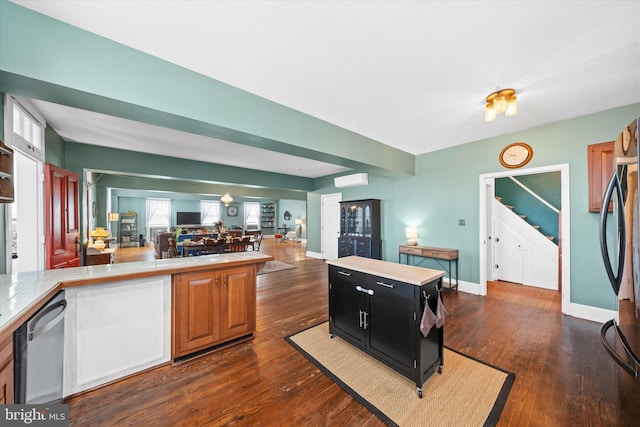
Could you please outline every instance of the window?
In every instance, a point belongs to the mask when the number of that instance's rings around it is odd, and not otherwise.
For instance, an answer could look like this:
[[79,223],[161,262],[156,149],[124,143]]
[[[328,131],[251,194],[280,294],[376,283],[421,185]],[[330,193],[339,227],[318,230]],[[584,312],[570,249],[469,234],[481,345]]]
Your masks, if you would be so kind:
[[169,231],[171,224],[171,199],[154,199],[150,198],[146,200],[146,233],[148,241],[152,241],[151,230],[153,228],[158,228]]
[[44,131],[46,122],[38,111],[29,100],[11,95],[6,93],[5,98],[5,115],[7,126],[5,130],[5,144],[13,148],[21,151],[27,155],[39,161],[44,161]]
[[200,200],[201,220],[201,225],[212,225],[220,220],[220,202],[208,200]]
[[260,230],[260,204],[256,202],[244,202],[244,226],[245,230]]
[[33,146],[39,151],[42,149],[42,125],[29,115],[19,104],[15,103],[13,105],[13,133],[21,137],[25,141]]

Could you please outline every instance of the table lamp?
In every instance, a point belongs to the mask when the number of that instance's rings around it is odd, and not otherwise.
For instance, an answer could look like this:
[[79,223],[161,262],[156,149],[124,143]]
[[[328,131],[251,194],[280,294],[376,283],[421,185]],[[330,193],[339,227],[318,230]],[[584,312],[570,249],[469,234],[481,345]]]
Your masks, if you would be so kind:
[[93,247],[97,249],[102,250],[107,246],[103,240],[103,239],[109,237],[110,233],[103,227],[96,227],[96,229],[90,232],[90,236],[94,239]]
[[407,245],[412,246],[416,246],[417,244],[417,231],[416,227],[406,227],[405,231],[407,240]]

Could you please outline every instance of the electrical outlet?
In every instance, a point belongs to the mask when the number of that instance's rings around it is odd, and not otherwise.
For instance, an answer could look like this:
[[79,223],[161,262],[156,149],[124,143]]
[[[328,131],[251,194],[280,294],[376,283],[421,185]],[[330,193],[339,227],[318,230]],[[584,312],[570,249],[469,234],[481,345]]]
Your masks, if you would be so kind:
[[459,226],[464,226],[466,225],[466,221],[463,219],[459,219]]

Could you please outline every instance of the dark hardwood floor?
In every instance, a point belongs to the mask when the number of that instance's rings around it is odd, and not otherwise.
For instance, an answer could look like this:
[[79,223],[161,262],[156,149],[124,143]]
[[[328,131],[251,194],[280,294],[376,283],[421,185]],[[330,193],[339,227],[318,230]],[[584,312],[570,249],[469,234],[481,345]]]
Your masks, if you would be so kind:
[[[255,339],[173,366],[164,366],[90,392],[69,399],[71,424],[79,426],[133,425],[138,426],[218,426],[222,425],[307,426],[343,425],[350,426],[382,426],[382,422],[325,376],[285,341],[284,337],[327,319],[327,268],[323,261],[305,257],[305,245],[264,239],[261,250],[284,262],[295,264],[297,268],[258,276],[257,330]],[[561,315],[560,293],[507,283],[491,282],[486,298],[460,292],[446,294],[445,304],[450,314],[445,323],[445,345],[466,354],[515,373],[516,379],[498,426],[640,426],[640,384],[616,366],[603,349],[598,337],[600,324]]]

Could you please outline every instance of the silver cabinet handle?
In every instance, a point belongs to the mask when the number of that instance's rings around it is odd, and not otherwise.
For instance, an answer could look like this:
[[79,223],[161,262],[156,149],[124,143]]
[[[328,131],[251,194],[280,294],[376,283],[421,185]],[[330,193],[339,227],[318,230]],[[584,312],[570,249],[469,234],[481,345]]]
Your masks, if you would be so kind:
[[369,295],[374,295],[374,291],[369,289],[363,288],[362,287],[358,285],[357,287],[356,285],[356,290],[360,291],[361,292],[367,293]]
[[368,326],[367,319],[368,314],[367,312],[363,312],[364,322],[364,329],[366,330]]
[[394,285],[388,284],[381,282],[377,281],[379,282],[376,282],[378,285],[393,289],[395,287],[393,286]]
[[341,271],[337,271],[338,274],[348,277],[352,276],[350,275],[352,274]]

